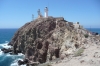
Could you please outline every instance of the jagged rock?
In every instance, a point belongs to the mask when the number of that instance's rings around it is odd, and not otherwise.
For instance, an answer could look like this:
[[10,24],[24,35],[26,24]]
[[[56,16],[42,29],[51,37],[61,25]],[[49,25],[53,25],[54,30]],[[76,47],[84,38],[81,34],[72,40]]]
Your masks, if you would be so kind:
[[98,33],[96,32],[92,32],[92,35],[98,35]]
[[6,48],[3,48],[1,49],[2,51],[7,50]]
[[4,53],[8,53],[14,51],[10,48],[6,49],[7,48],[3,48],[1,49]]
[[18,60],[18,65],[23,65],[28,63],[29,62],[28,59],[24,59],[22,62],[22,60]]
[[[80,49],[78,48],[83,46],[81,45],[84,44],[89,43],[87,42],[86,42],[89,38],[85,38],[84,35],[87,34],[91,33],[86,30],[82,28],[75,28],[74,24],[71,22],[66,21],[63,17],[53,18],[55,17],[49,17],[47,18],[39,18],[33,21],[26,23],[25,25],[18,29],[18,30],[15,34],[11,41],[10,41],[9,45],[12,45],[13,47],[13,53],[16,54],[20,52],[24,54],[25,54],[25,58],[26,58],[30,59],[28,60],[34,62],[45,63],[47,59],[47,56],[49,56],[49,59],[52,60],[54,56],[56,58],[61,58],[62,56],[62,60],[67,54],[73,54],[73,51],[78,50],[76,49]],[[19,64],[23,64],[23,62],[19,61]],[[89,35],[90,39],[91,39],[89,42],[90,42],[93,40],[91,38]],[[97,39],[96,37],[95,40]],[[85,42],[83,43],[83,42],[83,41]],[[85,41],[84,40],[85,40],[87,40]]]

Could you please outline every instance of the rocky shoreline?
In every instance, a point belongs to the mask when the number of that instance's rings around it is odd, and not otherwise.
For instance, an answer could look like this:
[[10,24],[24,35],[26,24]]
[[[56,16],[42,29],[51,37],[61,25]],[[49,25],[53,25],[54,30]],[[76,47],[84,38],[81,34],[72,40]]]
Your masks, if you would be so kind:
[[[10,45],[13,47],[8,49],[3,48],[2,51],[5,53],[9,53],[14,54],[23,53],[25,56],[25,60],[24,58],[22,62],[21,60],[18,61],[19,65],[26,64],[27,64],[27,66],[31,65],[32,66],[40,64],[42,66],[41,63],[44,63],[49,62],[53,64],[49,64],[49,65],[56,66],[62,66],[63,62],[66,62],[65,65],[73,61],[74,64],[75,59],[76,57],[76,60],[80,58],[78,57],[85,57],[85,54],[87,54],[88,56],[87,52],[85,51],[89,51],[88,53],[90,52],[89,50],[91,49],[92,52],[92,50],[91,47],[96,48],[94,47],[99,47],[100,50],[100,35],[97,33],[92,33],[82,27],[79,23],[80,22],[75,23],[66,21],[63,17],[55,17],[57,18],[52,17],[44,18],[42,17],[27,23],[25,25],[18,29],[18,30],[15,34],[11,41],[10,41],[8,45]],[[80,63],[83,63],[84,61],[85,60],[81,60]],[[94,51],[94,54],[96,54],[95,52],[97,51]],[[97,52],[98,54],[99,52],[99,51]],[[100,64],[99,61],[98,64]],[[58,63],[59,65],[56,64]],[[84,63],[83,65],[85,66]]]

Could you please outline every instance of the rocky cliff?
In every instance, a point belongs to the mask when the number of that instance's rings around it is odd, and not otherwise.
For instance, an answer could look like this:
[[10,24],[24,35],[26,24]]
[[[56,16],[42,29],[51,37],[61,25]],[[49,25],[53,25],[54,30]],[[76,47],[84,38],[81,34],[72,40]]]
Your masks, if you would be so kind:
[[[9,44],[13,46],[13,53],[16,54],[20,52],[24,54],[25,54],[25,58],[28,59],[29,62],[28,63],[34,62],[45,63],[46,61],[50,61],[55,59],[58,58],[63,59],[68,57],[69,56],[73,55],[73,57],[80,56],[83,51],[84,50],[94,43],[96,43],[98,46],[100,41],[100,36],[98,35],[99,36],[92,35],[92,33],[88,31],[79,25],[78,26],[80,27],[75,28],[75,24],[72,23],[74,22],[69,22],[63,19],[65,18],[61,17],[55,17],[57,18],[51,17],[47,17],[49,18],[39,18],[33,21],[26,23],[25,25],[18,29],[18,30],[14,36]],[[82,50],[78,52],[75,52],[79,50]]]

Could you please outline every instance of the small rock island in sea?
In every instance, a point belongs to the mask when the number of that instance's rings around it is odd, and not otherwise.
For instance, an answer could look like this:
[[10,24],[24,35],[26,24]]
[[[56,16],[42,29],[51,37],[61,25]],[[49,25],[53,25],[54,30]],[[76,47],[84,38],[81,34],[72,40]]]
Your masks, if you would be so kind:
[[18,61],[19,65],[26,64],[28,66],[36,66],[34,65],[41,66],[99,66],[100,64],[100,35],[92,34],[93,33],[83,28],[79,23],[80,22],[75,23],[64,20],[64,17],[58,17],[48,16],[48,9],[46,6],[45,11],[45,17],[42,16],[39,9],[38,14],[38,18],[32,21],[25,24],[25,25],[18,29],[18,30],[15,34],[11,41],[8,43],[13,47],[9,49],[2,49],[5,53],[10,52],[13,54],[23,53],[25,56],[25,57],[22,62],[21,60]]

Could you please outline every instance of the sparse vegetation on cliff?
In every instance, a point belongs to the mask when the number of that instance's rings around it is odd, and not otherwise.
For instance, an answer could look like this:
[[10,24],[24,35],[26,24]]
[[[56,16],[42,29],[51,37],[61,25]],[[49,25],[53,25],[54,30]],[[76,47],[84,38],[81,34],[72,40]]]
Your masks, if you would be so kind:
[[81,55],[84,51],[84,49],[83,48],[79,48],[81,49],[77,49],[79,50],[75,52],[74,55],[75,57],[80,56],[81,56]]
[[88,38],[90,36],[88,34],[84,34],[85,38]]

